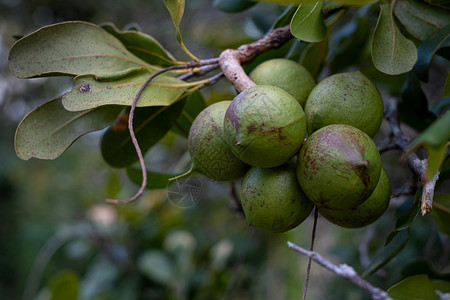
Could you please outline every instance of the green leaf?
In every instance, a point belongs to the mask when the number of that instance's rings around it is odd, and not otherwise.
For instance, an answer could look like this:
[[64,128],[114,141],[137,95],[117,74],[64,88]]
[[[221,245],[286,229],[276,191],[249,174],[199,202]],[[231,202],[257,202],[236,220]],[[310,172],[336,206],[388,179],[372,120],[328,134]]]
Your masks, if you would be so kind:
[[[185,100],[183,99],[170,106],[159,106],[140,108],[136,109],[133,121],[135,134],[143,154],[147,151],[162,138],[163,138],[179,117],[185,105]],[[101,143],[101,150],[104,160],[109,164],[114,167],[122,168],[130,165],[138,160],[135,148],[132,143],[127,124],[129,115],[125,115],[123,119],[113,124],[104,134]]]
[[414,0],[397,0],[394,7],[394,11],[395,15],[409,33],[418,39],[423,41],[436,32],[450,24],[450,19],[447,11],[428,5],[424,1]]
[[376,68],[382,72],[391,75],[396,75],[408,72],[413,68],[417,60],[417,50],[413,42],[404,37],[398,29],[393,17],[390,4],[380,4],[380,13],[375,30],[373,35],[371,52],[373,62]]
[[253,0],[251,1],[260,2],[267,2],[284,5],[288,5],[290,4],[297,5],[305,3],[314,3],[318,1],[319,0]]
[[448,142],[450,138],[450,110],[435,121],[411,143],[411,144],[405,155],[408,155],[413,152],[422,147],[427,151],[428,157],[428,163],[426,175],[426,179],[427,181],[431,179],[439,169],[444,160]]
[[[169,183],[169,179],[175,177],[180,174],[170,174],[148,170],[147,171],[147,183],[146,188],[151,190],[154,189],[164,189],[168,187]],[[134,167],[129,167],[126,169],[127,175],[131,181],[140,186],[142,182],[142,172],[140,168]]]
[[292,5],[291,5],[289,6],[288,6],[272,25],[271,29],[273,29],[285,26],[290,24],[291,20],[293,17],[297,9],[298,8]]
[[[296,5],[301,4],[312,4],[318,2],[322,2],[324,1],[312,0],[254,0],[252,1],[261,2],[269,2],[279,4],[292,4]],[[334,0],[331,2],[339,3],[337,4],[356,6],[360,6],[376,2],[378,0]]]
[[112,24],[106,24],[101,27],[112,35],[119,39],[126,48],[132,53],[149,64],[158,66],[167,67],[173,65],[176,60],[157,40],[150,36],[141,32],[133,30],[127,31],[121,31]]
[[409,230],[402,230],[395,236],[391,243],[390,243],[379,252],[372,261],[371,263],[361,276],[365,277],[377,271],[378,270],[394,258],[398,254],[400,253],[407,243],[409,238]]
[[300,58],[300,62],[311,74],[315,79],[321,71],[328,53],[329,47],[329,35],[327,34],[324,39],[320,42],[316,43],[309,43],[302,53]]
[[423,0],[425,1],[431,5],[437,6],[443,8],[450,9],[450,1],[448,0]]
[[429,66],[434,55],[438,50],[444,47],[450,47],[450,25],[440,30],[433,34],[428,38],[421,43],[418,48],[418,60],[414,68],[419,78],[424,82],[428,82],[428,72]]
[[428,276],[424,274],[419,275],[412,276],[405,279],[388,289],[388,293],[393,299],[398,300],[439,300],[439,296],[434,291],[439,290],[444,293],[450,292],[450,282],[446,282],[441,280],[430,280]]
[[9,57],[9,66],[12,73],[19,78],[26,78],[46,76],[94,74],[95,75],[110,74],[134,68],[150,67],[149,65],[128,51],[120,41],[97,25],[83,22],[66,22],[44,27],[26,36],[18,41],[12,46]]
[[437,117],[429,111],[427,98],[417,77],[414,71],[407,73],[407,78],[401,90],[401,98],[399,104],[399,114],[400,120],[418,131],[422,131],[428,127]]
[[440,229],[440,232],[450,236],[450,194],[440,195],[435,194],[433,201],[433,207],[431,213],[432,216],[436,219]]
[[353,64],[359,59],[364,52],[365,51],[360,50],[365,48],[372,29],[366,16],[359,16],[353,18],[339,28],[340,30],[334,32],[330,38],[330,52],[329,57],[332,57],[331,64],[332,72],[335,73],[339,72],[344,69]]
[[222,11],[230,13],[234,13],[243,11],[255,5],[256,3],[255,1],[243,0],[214,0],[213,5],[216,8]]
[[418,258],[404,267],[402,268],[401,275],[404,277],[408,277],[421,274],[427,274],[430,279],[437,279],[441,280],[450,281],[450,273],[441,273],[437,271],[431,262],[427,259],[422,258]]
[[[74,79],[74,86],[71,91],[63,95],[63,104],[66,109],[70,111],[75,111],[84,110],[110,104],[131,106],[132,102],[143,85],[150,75],[148,72],[135,72],[118,80],[110,82],[99,81],[92,75],[79,76]],[[174,102],[184,93],[187,88],[185,83],[175,78],[161,75],[156,77],[145,89],[138,101],[137,107],[156,106],[165,106],[170,105]]]
[[440,115],[446,111],[450,106],[450,96],[446,96],[448,97],[443,98],[438,101],[435,102],[431,110],[435,115]]
[[327,32],[327,28],[323,18],[322,11],[322,3],[320,2],[309,4],[303,4],[299,6],[294,16],[291,21],[291,31],[294,36],[298,39],[308,42],[318,42],[322,41],[325,37]]
[[188,96],[186,105],[184,109],[172,130],[178,134],[187,138],[192,124],[196,117],[202,110],[206,108],[206,103],[204,98],[202,94],[198,91]]
[[22,159],[27,160],[33,157],[41,159],[54,159],[61,155],[76,139],[87,133],[103,129],[114,121],[122,108],[119,106],[106,106],[85,111],[75,112],[70,112],[64,109],[61,103],[61,98],[57,98],[43,104],[31,112],[22,120],[17,129],[15,137],[15,149],[18,157]]
[[396,214],[396,224],[394,229],[388,236],[384,245],[388,245],[398,233],[410,227],[416,218],[419,213],[420,208],[419,204],[423,189],[419,188],[416,192],[415,196],[410,199],[406,201],[397,209]]
[[62,271],[57,274],[58,275],[53,276],[50,282],[50,287],[51,295],[50,300],[57,300],[61,299],[70,300],[76,300],[78,299],[80,280],[79,282],[79,277],[75,272],[70,270]]
[[[446,295],[442,297],[441,296],[440,300],[449,300],[448,299],[448,297],[450,293],[450,280],[432,280],[432,284],[434,288],[435,294],[437,290],[438,291]],[[447,299],[444,297],[446,296],[447,298]]]
[[332,0],[332,2],[334,2],[345,5],[357,6],[361,6],[377,2],[379,0]]
[[162,251],[156,250],[148,250],[139,256],[137,260],[137,266],[140,271],[146,275],[149,279],[154,280],[160,283],[167,284],[173,283],[173,280],[175,280],[176,275],[174,263],[167,254]]
[[444,96],[442,97],[450,97],[450,72],[447,76],[443,89],[442,95]]
[[175,26],[177,33],[177,40],[184,51],[185,53],[193,59],[197,61],[198,61],[198,58],[197,58],[188,50],[183,41],[180,29],[180,25],[184,12],[185,5],[185,1],[183,0],[164,0],[164,2],[171,16],[173,22]]

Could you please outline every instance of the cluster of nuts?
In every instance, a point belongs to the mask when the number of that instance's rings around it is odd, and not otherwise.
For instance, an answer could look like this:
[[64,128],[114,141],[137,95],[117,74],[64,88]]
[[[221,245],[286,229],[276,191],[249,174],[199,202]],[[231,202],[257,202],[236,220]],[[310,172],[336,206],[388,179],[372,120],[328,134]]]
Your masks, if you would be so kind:
[[202,111],[193,122],[188,139],[188,147],[194,170],[214,180],[231,181],[243,178],[241,188],[241,202],[248,224],[274,232],[284,232],[297,226],[307,218],[314,206],[318,207],[320,214],[331,222],[344,227],[361,227],[376,221],[387,208],[390,197],[390,182],[381,165],[380,155],[372,138],[379,129],[383,115],[383,102],[378,90],[369,79],[359,72],[339,73],[326,78],[317,84],[307,70],[296,62],[285,59],[273,59],[260,64],[250,75],[256,86],[246,89],[235,97],[233,101],[223,101],[212,104]]

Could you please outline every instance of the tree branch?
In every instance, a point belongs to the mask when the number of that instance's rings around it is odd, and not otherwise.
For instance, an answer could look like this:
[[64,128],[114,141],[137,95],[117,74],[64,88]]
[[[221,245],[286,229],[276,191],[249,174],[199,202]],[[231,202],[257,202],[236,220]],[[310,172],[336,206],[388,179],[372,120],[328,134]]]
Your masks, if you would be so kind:
[[[140,98],[145,89],[150,83],[154,79],[158,76],[164,73],[176,70],[191,70],[190,74],[191,73],[201,72],[204,67],[210,66],[214,66],[218,67],[218,59],[217,58],[213,59],[209,59],[200,61],[193,61],[184,65],[176,65],[168,67],[157,72],[151,75],[141,87],[134,99],[132,103],[130,111],[128,115],[128,128],[131,139],[134,147],[137,154],[140,166],[142,173],[142,181],[141,185],[139,189],[134,196],[125,200],[113,199],[106,199],[105,202],[112,204],[127,204],[136,200],[141,197],[145,190],[147,183],[147,171],[142,151],[140,147],[137,139],[135,135],[133,123],[135,109]],[[216,75],[212,81],[218,80]],[[120,117],[122,122],[123,115],[121,113]]]
[[243,69],[242,65],[249,62],[260,54],[272,49],[275,49],[280,47],[293,37],[290,31],[290,25],[275,29],[269,32],[266,36],[259,40],[252,43],[243,45],[235,49],[228,49],[222,52],[219,58],[220,66],[226,77],[234,86],[239,93],[246,89],[255,85],[255,84],[247,75]]
[[307,250],[289,241],[287,243],[289,247],[293,250],[302,254],[308,257],[320,265],[331,271],[337,275],[341,276],[345,278],[368,292],[369,292],[374,300],[392,300],[387,293],[387,292],[379,288],[375,287],[365,280],[359,275],[356,272],[352,267],[345,264],[336,265],[332,263],[328,260],[319,254],[315,252]]
[[[407,158],[409,168],[414,172],[418,179],[423,185],[423,191],[421,199],[421,211],[422,215],[430,213],[432,208],[434,192],[436,183],[439,178],[439,172],[437,172],[433,178],[429,181],[426,180],[427,163],[427,159],[420,159],[415,153],[411,153]],[[387,110],[385,116],[386,119],[389,123],[392,133],[395,138],[395,143],[402,152],[407,152],[409,147],[410,142],[409,138],[405,135],[401,129],[398,114],[398,103],[396,99],[390,96],[386,97]]]
[[[314,208],[314,212],[313,227],[311,237],[311,242],[310,251],[314,251],[314,245],[316,233],[318,216],[318,208],[316,205]],[[311,270],[311,266],[312,260],[313,259],[309,258],[307,267],[307,271],[306,276],[304,289],[303,293],[302,300],[306,300],[307,291],[308,287]]]
[[247,88],[255,85],[246,74],[241,65],[252,60],[258,55],[268,50],[278,48],[286,42],[292,37],[289,25],[272,31],[263,38],[255,42],[241,46],[235,50],[227,50],[223,51],[219,58],[215,58],[189,62],[183,65],[177,65],[166,68],[150,76],[146,82],[144,83],[134,99],[128,117],[128,127],[132,142],[138,156],[143,178],[141,186],[138,192],[132,197],[126,200],[110,199],[106,199],[105,201],[112,204],[126,204],[137,200],[144,192],[147,182],[147,175],[143,155],[135,135],[133,127],[133,118],[137,103],[142,94],[145,89],[153,79],[163,73],[175,70],[185,70],[190,71],[185,74],[177,77],[182,80],[186,80],[198,76],[204,75],[220,67],[222,71],[210,78],[205,85],[212,85],[224,75],[229,79],[239,92]]

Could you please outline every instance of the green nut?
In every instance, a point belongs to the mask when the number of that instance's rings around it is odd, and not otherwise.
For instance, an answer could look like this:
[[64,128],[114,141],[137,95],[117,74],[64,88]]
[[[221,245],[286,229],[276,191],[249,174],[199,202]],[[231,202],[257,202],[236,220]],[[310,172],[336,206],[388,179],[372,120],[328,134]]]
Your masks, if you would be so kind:
[[296,178],[295,164],[290,163],[274,168],[267,168],[251,167],[244,177],[241,189],[241,201],[246,218],[249,224],[272,232],[283,232],[291,229],[297,226],[306,219],[311,212],[314,206],[307,198],[301,189]]
[[299,150],[306,133],[306,124],[303,111],[300,105],[290,94],[278,87],[263,85],[259,85],[247,89],[242,92],[232,101],[225,114],[224,124],[225,140],[237,157],[249,165],[267,168],[279,166],[291,159]]
[[223,181],[235,180],[241,178],[245,173],[249,166],[244,163],[233,154],[229,146],[225,143],[223,135],[223,121],[225,113],[231,101],[222,101],[213,104],[204,109],[196,118],[193,123],[190,130],[188,140],[188,151],[190,155],[193,166],[192,171],[196,171],[214,180]]
[[302,189],[310,200],[320,208],[335,209],[350,209],[356,207],[367,199],[374,190],[380,177],[381,167],[381,158],[376,146],[369,136],[357,128],[348,125],[337,124],[324,127],[313,133],[304,144],[298,156],[297,177]]

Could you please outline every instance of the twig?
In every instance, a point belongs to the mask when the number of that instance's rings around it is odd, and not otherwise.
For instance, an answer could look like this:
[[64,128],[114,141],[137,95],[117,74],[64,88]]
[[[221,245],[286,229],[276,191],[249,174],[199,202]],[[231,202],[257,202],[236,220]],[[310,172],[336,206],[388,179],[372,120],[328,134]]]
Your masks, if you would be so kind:
[[[312,251],[314,250],[314,246],[316,231],[318,216],[318,210],[317,206],[315,206],[314,211],[314,216],[313,227],[312,231],[311,242],[310,251]],[[302,300],[305,300],[306,298],[309,281],[311,270],[312,259],[310,258],[309,258],[307,267],[307,271],[306,276],[305,283]]]
[[206,65],[194,70],[194,71],[182,75],[178,77],[176,77],[180,80],[187,80],[191,78],[204,75],[218,68],[219,68],[220,65],[217,63],[213,63],[215,64],[207,65]]
[[341,276],[365,290],[371,294],[373,300],[392,300],[387,293],[387,292],[379,288],[375,287],[365,280],[359,275],[356,272],[352,267],[345,264],[336,265],[332,263],[328,260],[317,253],[312,251],[307,250],[289,241],[287,243],[290,248],[295,251],[305,255],[320,265],[331,271],[337,275]]
[[132,202],[136,200],[142,195],[145,190],[147,183],[147,172],[143,155],[135,134],[133,126],[134,113],[137,105],[137,103],[145,89],[150,83],[153,79],[162,74],[174,70],[185,69],[189,69],[205,65],[206,64],[211,63],[210,60],[199,62],[192,62],[185,65],[177,65],[166,68],[155,73],[150,76],[142,86],[136,95],[131,106],[128,118],[128,128],[132,142],[135,148],[139,161],[142,172],[142,182],[140,188],[136,194],[130,198],[125,200],[113,199],[106,199],[105,202],[112,204],[126,204]]
[[219,58],[220,66],[226,77],[234,86],[238,92],[240,92],[255,85],[255,84],[247,75],[243,69],[242,65],[254,59],[256,56],[269,50],[279,48],[293,37],[290,31],[290,25],[275,29],[269,32],[266,36],[259,40],[252,43],[243,45],[235,49],[228,49],[222,52]]
[[434,192],[436,184],[439,178],[439,171],[437,171],[433,178],[424,185],[423,190],[421,201],[421,211],[422,215],[428,214],[431,212],[433,204]]
[[450,293],[444,293],[439,290],[435,289],[437,290],[434,291],[436,295],[438,295],[440,300],[450,300]]
[[[284,44],[294,37],[290,30],[290,25],[289,25],[271,30],[266,36],[252,43],[242,45],[236,49],[228,49],[222,52],[219,57],[220,66],[226,77],[231,82],[238,92],[241,92],[246,89],[255,85],[255,84],[247,75],[241,66],[251,61],[261,54],[269,50],[280,48]],[[338,20],[346,10],[346,8],[341,7],[336,9],[327,11],[324,12],[324,18],[330,16],[339,11],[342,12],[332,23]]]
[[[436,183],[439,177],[439,172],[437,172],[431,180],[427,181],[426,179],[427,163],[427,159],[422,160],[415,153],[411,153],[407,158],[409,167],[415,174],[424,186],[421,201],[421,211],[422,215],[430,213],[432,208],[434,192]],[[409,138],[405,135],[401,129],[398,114],[398,104],[396,99],[390,96],[386,98],[387,110],[385,117],[388,121],[393,135],[396,139],[395,143],[403,152],[407,152],[409,147],[410,142]]]

